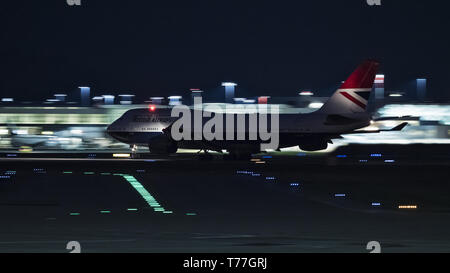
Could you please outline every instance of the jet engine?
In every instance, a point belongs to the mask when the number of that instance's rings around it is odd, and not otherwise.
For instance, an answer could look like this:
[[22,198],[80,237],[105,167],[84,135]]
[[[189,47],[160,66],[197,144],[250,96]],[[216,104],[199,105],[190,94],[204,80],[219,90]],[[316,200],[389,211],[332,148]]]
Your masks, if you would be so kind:
[[304,151],[311,152],[315,151],[319,151],[327,149],[328,145],[328,144],[330,141],[322,139],[317,139],[319,140],[308,140],[301,144],[299,144],[299,148]]

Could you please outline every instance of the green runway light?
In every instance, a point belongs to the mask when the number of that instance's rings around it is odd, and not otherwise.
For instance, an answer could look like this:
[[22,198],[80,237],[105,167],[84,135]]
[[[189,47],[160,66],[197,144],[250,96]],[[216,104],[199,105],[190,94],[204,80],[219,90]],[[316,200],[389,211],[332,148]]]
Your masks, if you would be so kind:
[[78,216],[81,214],[79,213],[70,213],[70,216]]
[[103,214],[108,214],[112,212],[107,210],[103,210],[99,212]]
[[153,208],[155,212],[161,212],[165,213],[165,209],[157,201],[145,188],[134,176],[130,175],[121,175],[141,196],[149,205],[149,206]]
[[63,172],[63,174],[70,174],[74,173],[70,171],[67,171]]
[[186,213],[187,216],[195,216],[198,214],[194,213]]
[[165,211],[162,213],[167,214],[172,214],[174,212],[170,211]]
[[138,209],[136,208],[128,208],[127,211],[138,211]]
[[93,172],[84,172],[85,175],[92,175],[96,173]]
[[101,173],[101,175],[111,175],[111,173]]

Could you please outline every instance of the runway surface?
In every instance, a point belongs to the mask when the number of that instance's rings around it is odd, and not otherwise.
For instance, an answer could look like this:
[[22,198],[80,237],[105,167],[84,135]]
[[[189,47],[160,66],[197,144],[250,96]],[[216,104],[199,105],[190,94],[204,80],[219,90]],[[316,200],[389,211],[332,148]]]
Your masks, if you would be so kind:
[[[386,156],[369,158],[367,162],[337,155],[325,158],[305,158],[306,156],[283,157],[263,155],[252,161],[200,161],[190,158],[117,159],[2,159],[0,164],[0,252],[68,252],[65,245],[70,241],[79,241],[83,252],[241,252],[354,252],[367,253],[366,244],[370,241],[379,241],[383,252],[448,252],[450,248],[450,204],[447,161],[436,164],[403,164]],[[418,206],[412,209],[399,209],[399,206]]]

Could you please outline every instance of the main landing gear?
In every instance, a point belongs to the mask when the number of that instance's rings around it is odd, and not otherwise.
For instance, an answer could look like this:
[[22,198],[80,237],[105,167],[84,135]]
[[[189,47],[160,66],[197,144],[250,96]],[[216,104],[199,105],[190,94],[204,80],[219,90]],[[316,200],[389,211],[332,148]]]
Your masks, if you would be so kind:
[[[207,151],[209,150],[200,150],[198,153],[199,160],[204,161],[212,161],[213,159],[213,155],[212,155]],[[204,151],[204,153],[200,153],[203,151]]]
[[137,145],[130,145],[131,153],[131,158],[136,158],[138,157],[137,150],[138,149]]

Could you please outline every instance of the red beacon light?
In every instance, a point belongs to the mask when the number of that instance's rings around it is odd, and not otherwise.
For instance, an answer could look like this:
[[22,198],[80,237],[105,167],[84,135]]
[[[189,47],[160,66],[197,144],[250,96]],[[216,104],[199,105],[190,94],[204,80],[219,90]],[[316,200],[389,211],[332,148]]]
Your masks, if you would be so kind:
[[149,110],[152,112],[154,112],[156,109],[155,105],[149,105]]

